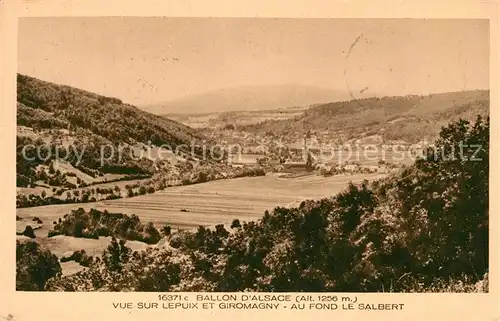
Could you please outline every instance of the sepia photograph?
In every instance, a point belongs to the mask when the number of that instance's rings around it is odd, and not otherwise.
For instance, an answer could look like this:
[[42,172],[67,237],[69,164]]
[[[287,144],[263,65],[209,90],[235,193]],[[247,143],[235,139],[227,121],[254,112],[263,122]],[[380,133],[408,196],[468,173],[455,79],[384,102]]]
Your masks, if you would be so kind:
[[[490,27],[489,19],[198,17],[53,17],[24,17],[18,18],[16,94],[16,291],[73,292],[199,292],[197,300],[236,301],[236,292],[252,292],[259,303],[288,300],[284,293],[489,293]],[[214,292],[230,293],[215,298]]]

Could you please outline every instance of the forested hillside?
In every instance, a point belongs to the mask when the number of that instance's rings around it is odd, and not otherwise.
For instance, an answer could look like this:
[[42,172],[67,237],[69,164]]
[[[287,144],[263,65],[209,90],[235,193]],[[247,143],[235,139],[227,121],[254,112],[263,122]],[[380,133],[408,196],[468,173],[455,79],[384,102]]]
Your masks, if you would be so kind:
[[438,135],[441,127],[452,121],[462,118],[473,121],[478,114],[487,116],[489,111],[489,91],[481,90],[435,94],[420,97],[416,95],[361,99],[323,104],[312,107],[305,111],[302,116],[284,120],[269,120],[259,124],[246,126],[242,128],[251,132],[269,132],[277,135],[286,136],[293,132],[294,134],[306,132],[310,130],[319,133],[326,131],[332,134],[338,134],[344,136],[348,139],[355,139],[373,135],[380,135],[385,142],[393,140],[402,140],[412,144],[422,139],[434,140]]
[[[36,166],[50,164],[58,148],[69,152],[65,160],[83,172],[92,176],[106,173],[129,174],[151,173],[153,165],[150,161],[137,159],[131,151],[137,144],[143,144],[157,146],[166,145],[173,150],[181,145],[196,145],[195,154],[201,154],[201,137],[186,126],[170,120],[144,112],[115,98],[106,97],[75,88],[51,83],[27,76],[18,74],[17,79],[17,123],[18,127],[17,146],[17,186],[27,186],[37,181],[48,181]],[[107,158],[112,150],[116,151],[114,157],[110,157],[107,163],[103,164],[100,155],[102,146],[106,146]],[[55,180],[51,186],[64,186],[65,178],[59,175]],[[32,145],[38,147],[43,157],[37,157],[36,147],[26,150],[27,158],[22,153],[24,147]],[[117,156],[117,151],[119,146],[131,148]],[[82,160],[78,162],[78,153],[82,153]]]
[[[168,236],[165,248],[151,248],[146,251],[132,252],[124,242],[113,241],[105,251],[102,258],[94,261],[88,270],[60,278],[58,264],[51,260],[50,254],[38,249],[29,252],[18,243],[17,263],[18,290],[36,288],[30,284],[32,268],[42,265],[48,270],[44,281],[36,280],[39,289],[54,291],[263,291],[424,292],[481,292],[488,291],[488,253],[489,119],[478,118],[474,123],[462,120],[450,124],[441,130],[434,148],[428,150],[426,156],[396,175],[383,180],[356,186],[352,184],[344,191],[327,199],[303,202],[298,208],[278,208],[264,214],[263,218],[254,222],[233,221],[230,230],[219,224],[214,230],[201,227],[195,232],[184,231]],[[41,264],[33,257],[28,260],[30,253],[36,254]]]

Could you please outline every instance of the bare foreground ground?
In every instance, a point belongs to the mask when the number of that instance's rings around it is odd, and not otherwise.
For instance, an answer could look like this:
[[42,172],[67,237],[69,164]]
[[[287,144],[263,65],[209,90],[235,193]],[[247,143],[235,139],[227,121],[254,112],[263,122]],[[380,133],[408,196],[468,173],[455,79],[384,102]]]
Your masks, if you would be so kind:
[[[139,216],[142,222],[153,221],[158,228],[168,224],[174,229],[192,229],[200,225],[209,226],[222,223],[228,228],[234,218],[243,221],[256,220],[263,216],[265,210],[271,210],[278,206],[297,206],[304,199],[319,199],[336,194],[346,187],[349,182],[360,182],[365,179],[372,180],[384,177],[387,174],[347,174],[328,177],[310,175],[293,178],[285,178],[274,175],[215,181],[201,184],[173,187],[151,194],[129,198],[93,203],[54,205],[17,209],[17,213],[23,220],[17,222],[17,231],[22,231],[27,224],[37,226],[30,220],[37,215],[44,223],[35,231],[38,242],[44,245],[59,257],[71,255],[74,251],[84,249],[91,255],[99,255],[109,243],[110,238],[84,239],[63,236],[47,237],[54,221],[73,210],[81,207],[87,209],[93,208]],[[74,273],[82,268],[75,262],[62,263],[63,273]],[[146,243],[128,241],[128,245],[135,250],[146,248]]]

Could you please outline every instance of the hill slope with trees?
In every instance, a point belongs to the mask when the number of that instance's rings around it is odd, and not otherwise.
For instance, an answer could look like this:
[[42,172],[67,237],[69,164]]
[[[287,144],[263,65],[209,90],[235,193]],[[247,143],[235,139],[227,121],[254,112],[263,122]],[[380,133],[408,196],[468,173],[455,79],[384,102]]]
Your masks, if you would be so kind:
[[[147,174],[153,171],[153,163],[145,158],[139,159],[134,156],[133,147],[139,145],[157,146],[166,145],[173,150],[182,145],[190,146],[194,144],[195,156],[202,154],[201,148],[204,138],[188,127],[168,119],[147,113],[116,98],[106,97],[72,87],[54,84],[31,77],[17,74],[17,123],[18,127],[17,144],[17,186],[27,186],[37,181],[48,181],[48,177],[40,177],[38,165],[49,165],[57,149],[69,151],[67,162],[78,168],[81,172],[93,176],[105,173],[122,174]],[[62,174],[57,177],[50,176],[54,180],[50,186],[63,186],[66,182]],[[34,147],[25,151],[30,160],[23,156],[23,148],[30,145],[40,147],[42,158],[37,155]],[[107,146],[105,156],[110,158],[106,164],[102,164],[100,155],[102,146]],[[81,162],[77,162],[77,153],[72,151],[83,152]],[[119,160],[117,151],[120,146],[124,148]],[[113,147],[116,155],[110,155]]]
[[318,133],[325,131],[343,136],[347,139],[355,139],[373,135],[380,135],[384,141],[399,140],[414,143],[425,138],[431,141],[437,138],[441,127],[460,118],[473,121],[478,114],[486,117],[489,113],[489,91],[484,90],[443,93],[421,96],[415,95],[374,98],[367,98],[316,105],[306,110],[303,114],[292,119],[280,120],[268,120],[258,124],[245,126],[240,129],[256,133],[271,133],[283,137],[297,133],[301,135],[310,130]]

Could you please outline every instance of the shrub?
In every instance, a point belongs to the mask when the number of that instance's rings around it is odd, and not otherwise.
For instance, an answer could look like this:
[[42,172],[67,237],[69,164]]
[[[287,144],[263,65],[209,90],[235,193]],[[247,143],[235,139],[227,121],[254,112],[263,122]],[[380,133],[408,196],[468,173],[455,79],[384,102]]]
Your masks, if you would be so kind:
[[24,231],[20,233],[15,233],[18,235],[23,235],[30,238],[36,238],[36,236],[33,229],[30,225],[27,225],[24,230]]
[[230,225],[231,229],[239,228],[241,227],[241,223],[240,223],[239,219],[234,219],[232,222],[231,227]]

